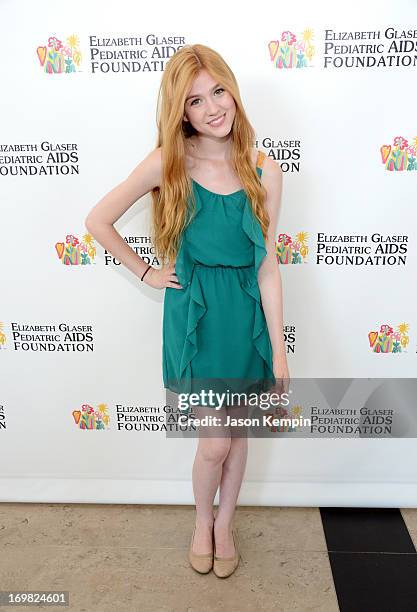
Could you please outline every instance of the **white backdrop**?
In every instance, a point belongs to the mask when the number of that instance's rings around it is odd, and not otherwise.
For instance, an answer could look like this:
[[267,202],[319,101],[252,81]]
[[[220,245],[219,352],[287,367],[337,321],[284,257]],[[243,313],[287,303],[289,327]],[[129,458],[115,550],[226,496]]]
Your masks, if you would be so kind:
[[[193,503],[191,472],[197,439],[167,438],[163,429],[141,430],[126,415],[164,414],[165,394],[162,381],[161,340],[163,293],[145,286],[85,234],[84,219],[94,204],[132,171],[156,144],[156,96],[165,62],[179,45],[200,42],[220,51],[238,78],[246,111],[257,132],[258,148],[275,157],[284,170],[282,209],[276,230],[297,242],[300,232],[307,232],[306,242],[299,244],[300,262],[281,266],[289,368],[292,377],[415,377],[416,367],[416,166],[417,126],[415,116],[417,57],[417,6],[412,2],[368,2],[336,9],[332,2],[249,5],[217,3],[198,7],[182,1],[147,5],[124,1],[109,9],[99,2],[41,3],[1,1],[1,82],[0,197],[1,201],[0,370],[0,501]],[[239,504],[264,505],[417,506],[417,450],[414,438],[306,439],[287,436],[274,440],[250,440],[250,452]],[[115,228],[154,265],[149,235],[150,196],[143,197],[118,222]],[[327,246],[341,246],[340,236],[364,236],[363,242],[345,244],[371,246],[370,261],[323,260],[318,258],[322,235],[328,238]],[[400,236],[403,253],[377,265],[375,235]],[[385,325],[392,326],[398,350],[374,352],[367,335]],[[336,49],[330,45],[370,44],[373,49]],[[294,59],[307,64],[299,68],[290,65],[292,49],[297,45]],[[51,73],[46,70],[54,37],[58,55],[50,57]],[[348,40],[353,32],[366,33],[362,40]],[[366,56],[365,66],[348,64]],[[164,44],[166,37],[177,37],[177,44]],[[412,32],[402,39],[401,30]]]

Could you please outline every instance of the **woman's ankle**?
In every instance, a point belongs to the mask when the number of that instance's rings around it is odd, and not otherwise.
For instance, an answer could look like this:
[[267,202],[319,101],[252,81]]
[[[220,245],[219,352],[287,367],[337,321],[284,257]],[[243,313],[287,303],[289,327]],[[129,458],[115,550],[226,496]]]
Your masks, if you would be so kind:
[[205,528],[212,529],[214,525],[214,515],[212,518],[208,517],[200,517],[196,516],[195,522],[196,528],[201,528],[201,529]]
[[220,517],[216,517],[214,524],[214,530],[217,531],[226,532],[230,532],[232,531],[233,523],[233,519],[226,518]]

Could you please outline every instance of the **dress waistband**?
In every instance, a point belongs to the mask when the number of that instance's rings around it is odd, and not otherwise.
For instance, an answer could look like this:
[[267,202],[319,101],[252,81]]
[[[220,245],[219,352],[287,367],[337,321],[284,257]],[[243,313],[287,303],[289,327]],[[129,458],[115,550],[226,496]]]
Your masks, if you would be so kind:
[[227,268],[234,269],[249,268],[253,268],[255,264],[243,265],[228,265],[220,264],[210,265],[199,262],[194,262],[194,265],[199,267],[210,268]]

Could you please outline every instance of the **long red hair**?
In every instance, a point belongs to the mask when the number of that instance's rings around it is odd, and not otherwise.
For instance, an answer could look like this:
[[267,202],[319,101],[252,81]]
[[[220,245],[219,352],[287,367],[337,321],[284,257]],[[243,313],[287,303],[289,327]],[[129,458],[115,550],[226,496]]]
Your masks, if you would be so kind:
[[232,128],[232,165],[239,178],[249,200],[254,214],[258,219],[265,239],[269,223],[269,216],[265,206],[266,192],[253,165],[252,154],[256,134],[245,113],[236,79],[232,71],[219,53],[203,44],[185,45],[173,55],[166,65],[162,78],[158,94],[157,115],[158,138],[156,148],[161,147],[162,155],[162,177],[161,186],[152,190],[151,236],[155,249],[155,255],[165,263],[173,264],[178,251],[181,235],[187,223],[189,198],[194,202],[192,184],[185,170],[185,150],[186,141],[195,131],[189,122],[184,122],[183,117],[186,98],[199,71],[205,68],[219,84],[233,96],[236,107],[236,113]]

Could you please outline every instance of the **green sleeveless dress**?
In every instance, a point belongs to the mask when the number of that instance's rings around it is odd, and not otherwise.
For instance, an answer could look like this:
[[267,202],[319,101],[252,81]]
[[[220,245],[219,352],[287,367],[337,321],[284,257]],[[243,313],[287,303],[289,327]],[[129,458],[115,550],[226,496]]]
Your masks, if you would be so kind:
[[[183,232],[175,263],[175,272],[182,289],[165,288],[162,331],[163,338],[162,357],[164,387],[178,393],[189,393],[212,389],[216,392],[231,391],[253,393],[265,391],[275,384],[272,362],[272,349],[257,279],[258,270],[267,252],[261,228],[244,190],[225,195],[213,193],[192,179],[196,205],[195,215]],[[258,154],[257,173],[262,176],[262,162],[265,154]]]

